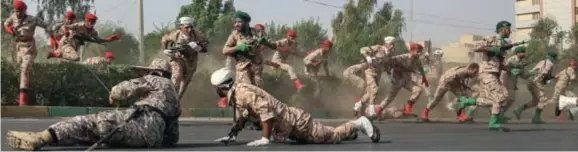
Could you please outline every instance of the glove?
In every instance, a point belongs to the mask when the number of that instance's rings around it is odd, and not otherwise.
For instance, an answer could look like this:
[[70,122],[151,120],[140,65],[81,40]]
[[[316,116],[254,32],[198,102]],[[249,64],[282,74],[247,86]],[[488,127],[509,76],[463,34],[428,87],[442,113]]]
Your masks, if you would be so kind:
[[177,51],[168,49],[167,49],[163,51],[164,54],[172,58],[178,57],[177,56]]
[[187,44],[189,45],[187,46],[189,46],[195,51],[200,52],[202,49],[202,47],[195,42],[191,42]]
[[106,39],[107,41],[108,42],[115,41],[120,39],[120,36],[116,34],[115,34],[111,36]]
[[373,58],[369,57],[366,57],[366,61],[368,64],[372,64],[373,62]]
[[424,74],[427,74],[429,72],[429,68],[424,68],[423,71],[424,69]]
[[239,44],[237,44],[235,48],[237,50],[235,51],[241,52],[245,52],[249,51],[249,50],[251,46],[243,43]]
[[510,72],[512,75],[517,76],[521,73],[521,69],[517,68],[512,68],[511,67]]
[[425,87],[429,87],[429,84],[427,79],[424,75],[424,77],[422,77],[422,82]]
[[5,31],[11,35],[15,35],[15,28],[11,26],[5,26]]
[[260,38],[257,40],[259,44],[266,46],[270,48],[272,48],[273,47],[271,43],[270,43],[268,39],[264,38]]
[[270,140],[268,138],[262,137],[262,138],[251,142],[246,145],[249,146],[261,146],[266,145],[270,143]]
[[52,35],[49,39],[50,39],[50,46],[51,46],[55,49],[59,48],[58,47],[58,38],[56,36]]
[[225,137],[224,137],[214,140],[216,142],[235,142],[236,140],[236,136],[231,137],[227,136]]

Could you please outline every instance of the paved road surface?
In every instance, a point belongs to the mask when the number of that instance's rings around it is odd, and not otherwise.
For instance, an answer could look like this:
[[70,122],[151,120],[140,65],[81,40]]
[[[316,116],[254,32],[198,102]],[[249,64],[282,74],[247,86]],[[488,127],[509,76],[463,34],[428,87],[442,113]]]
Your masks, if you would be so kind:
[[[528,150],[548,151],[553,150],[578,150],[578,122],[556,122],[540,125],[533,125],[522,122],[513,122],[509,125],[512,131],[507,133],[501,132],[491,132],[486,129],[486,123],[468,124],[457,124],[445,122],[422,124],[411,122],[378,122],[382,133],[382,141],[378,143],[373,143],[365,136],[360,135],[358,140],[345,142],[337,145],[308,145],[286,144],[274,144],[264,147],[246,147],[245,144],[259,137],[260,133],[255,131],[247,131],[241,132],[237,142],[230,145],[225,145],[211,142],[215,139],[227,135],[231,123],[223,121],[182,121],[180,128],[181,133],[178,147],[169,149],[153,149],[157,151],[169,151],[173,150],[188,151],[219,151],[223,150],[230,151],[240,150],[249,151],[265,150],[269,151],[276,150],[284,150],[333,151],[353,151],[376,150],[436,150],[440,151],[451,150],[482,150],[486,151],[497,150],[505,151]],[[2,150],[12,150],[4,143],[6,130],[38,131],[59,120],[57,119],[20,119],[2,118]],[[85,150],[86,147],[46,147],[41,150]],[[138,149],[98,149],[102,150],[140,150]],[[336,122],[324,122],[330,125],[336,125]]]

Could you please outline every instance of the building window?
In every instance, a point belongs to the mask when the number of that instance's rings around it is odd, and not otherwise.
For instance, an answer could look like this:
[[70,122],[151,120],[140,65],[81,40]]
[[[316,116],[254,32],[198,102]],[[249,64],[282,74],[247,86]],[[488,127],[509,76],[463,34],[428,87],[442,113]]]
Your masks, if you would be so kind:
[[532,19],[535,20],[541,19],[540,18],[540,13],[533,13],[532,15]]
[[542,0],[532,0],[532,5],[540,5],[540,1]]

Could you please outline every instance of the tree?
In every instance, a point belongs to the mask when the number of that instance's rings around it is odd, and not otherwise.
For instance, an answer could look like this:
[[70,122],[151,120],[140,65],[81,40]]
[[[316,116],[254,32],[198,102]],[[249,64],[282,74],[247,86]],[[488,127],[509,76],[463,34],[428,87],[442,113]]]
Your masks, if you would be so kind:
[[47,21],[52,22],[63,18],[64,14],[67,10],[68,7],[70,7],[74,13],[78,16],[82,17],[85,14],[90,12],[93,7],[92,5],[94,4],[94,0],[36,0],[36,2],[40,5],[37,5],[37,10],[42,11],[41,17]]
[[297,51],[300,51],[304,53],[309,51],[313,49],[319,48],[322,41],[327,38],[327,30],[323,29],[320,23],[318,18],[310,18],[308,19],[303,19],[294,23],[292,26],[284,25],[277,25],[272,21],[266,24],[266,28],[268,36],[273,40],[279,40],[285,38],[286,34],[289,29],[293,29],[298,35],[296,41],[297,47]]
[[546,55],[548,51],[553,51],[562,52],[561,48],[555,47],[560,45],[564,37],[564,31],[555,31],[559,27],[555,20],[548,18],[544,18],[539,20],[536,24],[533,25],[532,30],[530,34],[531,40],[528,44],[527,49],[528,58],[529,62],[534,63],[541,61],[539,60],[544,60]]
[[[403,14],[401,10],[393,10],[393,5],[389,2],[385,3],[377,12],[373,13],[374,8],[377,4],[377,0],[357,1],[349,0],[347,4],[344,5],[344,10],[339,12],[336,17],[332,19],[332,25],[334,36],[334,47],[336,60],[343,65],[349,65],[357,63],[361,58],[359,51],[361,47],[383,43],[383,37],[388,36],[394,36],[399,38],[405,23],[404,22]],[[396,49],[401,51],[406,50],[404,42],[400,39],[396,44]]]

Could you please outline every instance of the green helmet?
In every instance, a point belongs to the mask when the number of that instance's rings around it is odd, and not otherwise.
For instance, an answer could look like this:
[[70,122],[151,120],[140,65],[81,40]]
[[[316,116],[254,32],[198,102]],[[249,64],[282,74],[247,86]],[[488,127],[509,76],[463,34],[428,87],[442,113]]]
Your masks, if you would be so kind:
[[511,27],[511,23],[507,21],[501,21],[497,23],[496,27],[495,31],[496,29],[496,33],[499,33],[500,29],[505,28],[506,28],[510,29]]

